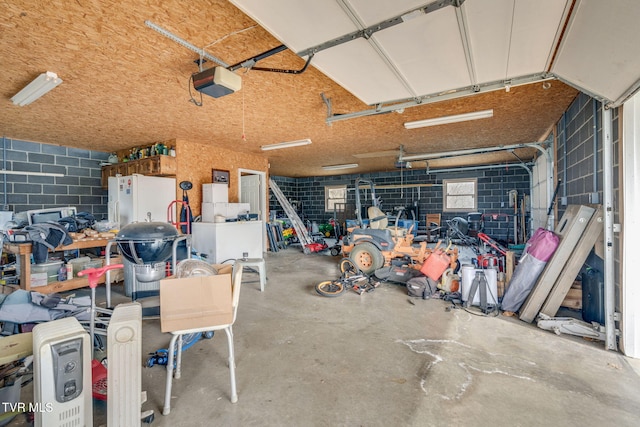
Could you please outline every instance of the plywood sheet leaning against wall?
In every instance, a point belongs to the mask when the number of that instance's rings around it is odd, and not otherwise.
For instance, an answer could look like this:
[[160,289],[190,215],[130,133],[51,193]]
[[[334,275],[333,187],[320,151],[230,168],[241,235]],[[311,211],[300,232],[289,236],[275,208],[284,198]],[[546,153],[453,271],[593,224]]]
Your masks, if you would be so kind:
[[[268,160],[260,155],[236,152],[216,147],[215,142],[208,144],[184,140],[176,140],[177,173],[176,178],[177,183],[187,180],[193,183],[193,189],[189,191],[189,202],[194,216],[200,215],[202,199],[202,184],[212,183],[212,169],[229,171],[229,202],[237,204],[239,195],[238,169],[246,169],[264,172],[268,174]],[[177,191],[177,201],[182,199],[181,189]]]
[[552,258],[550,259],[524,304],[522,306],[519,313],[519,319],[530,323],[535,319],[552,288],[582,235],[595,211],[592,207],[581,205],[569,205],[562,217],[558,225],[556,233],[560,236],[560,242]]
[[598,206],[581,238],[556,281],[550,293],[541,310],[542,313],[550,317],[554,317],[574,282],[588,256],[594,245],[603,231],[603,213],[602,206]]

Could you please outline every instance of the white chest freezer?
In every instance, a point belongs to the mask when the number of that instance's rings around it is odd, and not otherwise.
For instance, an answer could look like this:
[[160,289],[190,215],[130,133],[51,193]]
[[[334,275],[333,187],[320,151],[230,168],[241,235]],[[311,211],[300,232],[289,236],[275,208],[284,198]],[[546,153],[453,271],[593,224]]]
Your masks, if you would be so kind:
[[245,257],[250,258],[263,258],[263,239],[264,227],[262,221],[241,221],[237,222],[211,223],[197,222],[192,224],[192,245],[193,249],[208,256],[208,262],[215,263],[221,263],[227,260],[233,259],[233,260]]

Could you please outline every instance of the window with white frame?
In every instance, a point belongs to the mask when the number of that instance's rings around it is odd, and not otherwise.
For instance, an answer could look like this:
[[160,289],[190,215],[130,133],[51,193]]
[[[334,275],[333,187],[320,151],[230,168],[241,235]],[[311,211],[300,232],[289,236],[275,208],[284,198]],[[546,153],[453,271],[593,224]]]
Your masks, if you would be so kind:
[[473,178],[474,179],[461,179],[443,180],[443,212],[472,212],[477,211],[477,179]]
[[329,212],[338,211],[343,211],[345,207],[347,195],[347,189],[346,185],[336,185],[332,186],[325,186],[325,211]]

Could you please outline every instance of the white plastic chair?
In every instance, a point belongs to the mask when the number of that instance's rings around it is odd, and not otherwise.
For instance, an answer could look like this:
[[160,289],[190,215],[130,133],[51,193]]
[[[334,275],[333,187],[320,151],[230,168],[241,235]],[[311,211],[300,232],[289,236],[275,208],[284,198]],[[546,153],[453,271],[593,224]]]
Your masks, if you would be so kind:
[[[172,336],[168,350],[168,356],[164,406],[163,411],[163,415],[168,415],[170,412],[170,406],[172,383],[173,376],[178,380],[181,375],[181,364],[182,336],[187,334],[221,330],[225,331],[227,338],[229,350],[229,363],[231,390],[231,394],[230,399],[232,403],[236,403],[238,399],[236,388],[233,335],[232,325],[235,322],[241,286],[243,267],[234,265],[234,269],[232,275],[232,305],[233,313],[232,322],[228,324],[214,325],[198,328],[171,332]],[[175,352],[176,365],[174,371],[174,354]]]

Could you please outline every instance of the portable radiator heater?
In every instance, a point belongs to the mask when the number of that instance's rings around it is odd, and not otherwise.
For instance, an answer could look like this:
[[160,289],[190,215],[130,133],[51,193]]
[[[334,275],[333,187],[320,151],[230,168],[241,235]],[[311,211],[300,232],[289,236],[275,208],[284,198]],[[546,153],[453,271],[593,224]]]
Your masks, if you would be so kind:
[[108,364],[107,387],[107,426],[133,426],[140,425],[140,421],[143,417],[141,413],[141,405],[146,399],[146,393],[141,392],[141,382],[142,356],[141,352],[142,336],[142,307],[138,302],[117,305],[111,317],[107,331],[107,350]]
[[56,427],[93,426],[91,362],[91,347],[89,335],[76,318],[70,317],[36,325],[33,330],[34,378],[34,405],[44,410],[35,411],[35,427]]

